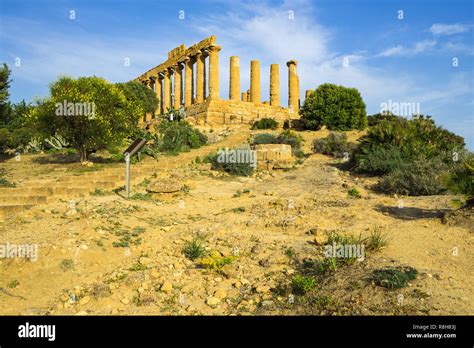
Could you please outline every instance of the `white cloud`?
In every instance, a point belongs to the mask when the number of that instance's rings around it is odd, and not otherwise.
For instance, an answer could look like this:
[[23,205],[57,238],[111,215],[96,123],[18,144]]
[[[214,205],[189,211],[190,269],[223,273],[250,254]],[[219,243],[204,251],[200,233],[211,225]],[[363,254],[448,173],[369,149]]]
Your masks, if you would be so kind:
[[429,30],[432,34],[437,35],[449,35],[467,32],[471,29],[468,25],[458,24],[433,24],[430,28]]
[[425,40],[416,43],[411,47],[405,47],[401,45],[395,46],[387,49],[383,51],[376,56],[380,57],[385,57],[404,56],[406,57],[413,56],[432,50],[437,44],[437,42],[433,40]]

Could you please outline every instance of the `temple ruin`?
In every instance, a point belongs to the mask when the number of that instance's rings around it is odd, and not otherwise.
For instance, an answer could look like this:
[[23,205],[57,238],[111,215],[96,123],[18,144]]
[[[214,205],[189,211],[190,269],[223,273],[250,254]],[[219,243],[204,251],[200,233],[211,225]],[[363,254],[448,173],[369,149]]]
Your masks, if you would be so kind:
[[260,64],[259,60],[251,60],[250,79],[250,87],[245,91],[241,91],[239,57],[235,56],[230,57],[229,99],[220,99],[219,68],[219,59],[218,54],[221,48],[216,43],[216,37],[213,35],[188,48],[183,44],[170,51],[167,60],[139,76],[134,80],[143,83],[155,92],[159,102],[156,115],[160,114],[171,108],[178,109],[184,106],[188,120],[194,120],[195,125],[220,126],[234,124],[249,124],[261,118],[273,118],[282,124],[286,120],[297,118],[300,104],[299,87],[299,78],[297,72],[297,63],[294,59],[287,62],[288,74],[288,107],[280,106],[280,73],[278,64],[270,64],[270,93],[268,102],[261,102]]

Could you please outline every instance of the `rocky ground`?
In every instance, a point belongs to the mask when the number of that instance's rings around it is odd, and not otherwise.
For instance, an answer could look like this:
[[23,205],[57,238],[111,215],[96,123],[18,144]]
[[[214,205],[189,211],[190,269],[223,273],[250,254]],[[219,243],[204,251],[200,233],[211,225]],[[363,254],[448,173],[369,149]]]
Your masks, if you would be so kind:
[[[441,218],[443,212],[453,209],[451,202],[454,196],[396,197],[377,194],[370,189],[375,179],[352,176],[338,169],[337,160],[310,152],[311,139],[327,135],[323,132],[304,132],[306,160],[292,169],[258,173],[253,177],[233,177],[212,171],[208,164],[194,163],[194,159],[212,151],[209,146],[174,157],[159,157],[163,167],[150,181],[170,177],[185,185],[183,190],[173,193],[146,195],[145,183],[134,187],[135,199],[125,199],[120,195],[108,190],[80,199],[73,208],[67,200],[38,205],[5,221],[0,236],[0,243],[39,244],[39,256],[37,262],[20,258],[0,259],[0,314],[157,315],[304,314],[335,315],[366,314],[474,314],[474,280],[472,276],[474,235],[465,224],[444,224]],[[376,229],[387,236],[389,244],[380,250],[368,253],[363,261],[340,267],[334,272],[319,278],[311,296],[294,294],[290,285],[291,279],[302,271],[304,260],[313,259],[321,249],[315,236],[336,231],[342,235],[367,236]],[[368,279],[372,270],[397,265],[414,267],[418,272],[417,278],[400,290],[386,290]],[[183,250],[192,240],[200,242],[208,255],[214,255],[214,264],[187,258]],[[242,130],[229,136],[225,145],[238,145],[248,138],[249,130]],[[356,188],[362,194],[359,198],[348,196],[348,188]],[[48,164],[50,173],[56,167],[64,164]],[[67,171],[57,171],[49,175],[67,175]],[[36,162],[35,167],[40,172],[42,164]],[[13,159],[5,167],[14,167]],[[350,140],[359,135],[350,133]],[[218,264],[226,259],[227,265]]]

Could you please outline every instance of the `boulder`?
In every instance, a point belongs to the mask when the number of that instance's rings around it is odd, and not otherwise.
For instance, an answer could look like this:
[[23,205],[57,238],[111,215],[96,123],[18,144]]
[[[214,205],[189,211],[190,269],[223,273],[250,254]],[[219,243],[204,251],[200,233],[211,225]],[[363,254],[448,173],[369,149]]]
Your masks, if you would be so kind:
[[146,190],[151,193],[171,193],[179,191],[182,189],[182,183],[174,179],[156,179],[158,180],[154,180],[147,186]]

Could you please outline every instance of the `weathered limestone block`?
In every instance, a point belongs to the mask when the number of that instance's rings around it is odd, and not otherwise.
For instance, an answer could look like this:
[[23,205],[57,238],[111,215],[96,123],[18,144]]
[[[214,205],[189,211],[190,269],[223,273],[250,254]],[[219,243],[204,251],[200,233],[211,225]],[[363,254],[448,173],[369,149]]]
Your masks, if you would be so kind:
[[229,99],[234,100],[239,100],[240,92],[240,69],[239,58],[236,56],[231,56],[230,59],[230,70],[229,93]]
[[280,89],[279,72],[279,68],[278,64],[271,64],[270,71],[270,105],[275,106],[279,106],[280,104]]
[[294,112],[298,113],[299,109],[299,104],[298,89],[299,91],[297,73],[296,69],[297,63],[294,59],[287,62],[288,70],[288,94],[289,92],[288,107]]
[[182,183],[174,179],[169,178],[169,179],[164,178],[162,179],[154,180],[148,184],[147,188],[145,189],[149,192],[154,193],[170,193],[180,191],[182,188]]
[[258,60],[252,60],[251,63],[251,71],[250,92],[250,102],[257,104],[261,103],[260,84],[260,64]]
[[221,49],[221,47],[216,45],[209,46],[209,97],[213,99],[219,99],[219,70],[218,53]]
[[254,147],[256,151],[257,157],[257,167],[261,169],[270,169],[275,168],[286,167],[292,163],[291,146],[287,144],[261,144]]

